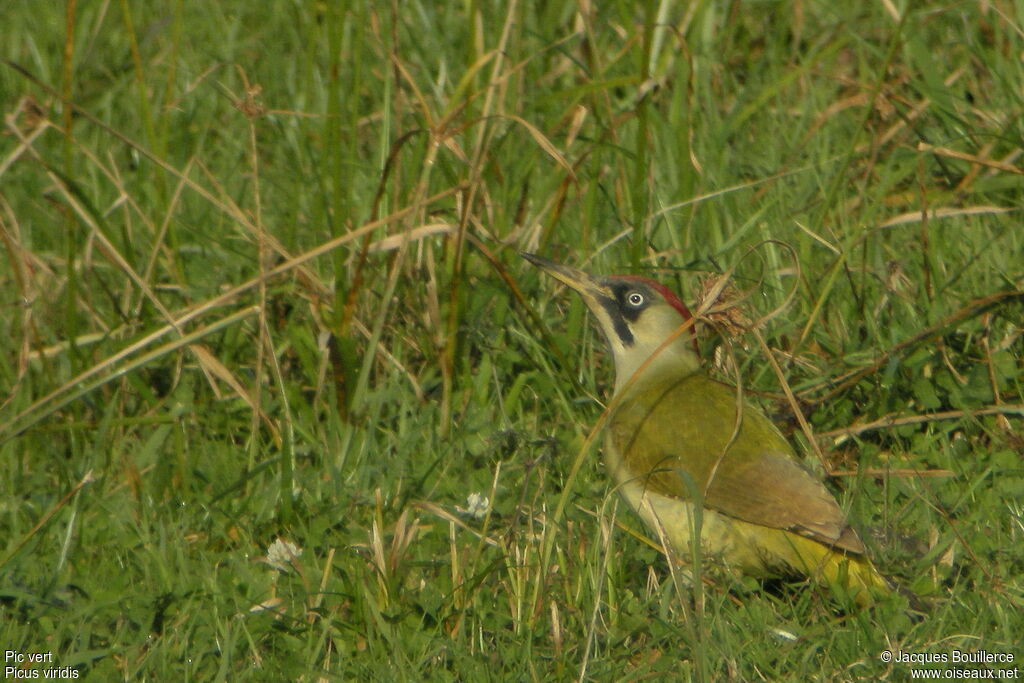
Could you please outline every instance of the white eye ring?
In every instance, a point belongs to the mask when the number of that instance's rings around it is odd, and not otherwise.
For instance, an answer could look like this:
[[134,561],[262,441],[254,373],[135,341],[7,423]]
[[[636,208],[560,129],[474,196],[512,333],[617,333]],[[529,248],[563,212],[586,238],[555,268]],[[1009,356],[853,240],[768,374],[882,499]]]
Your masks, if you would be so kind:
[[639,292],[633,291],[635,292],[630,292],[627,296],[627,301],[629,305],[636,308],[642,306],[645,302],[645,297]]

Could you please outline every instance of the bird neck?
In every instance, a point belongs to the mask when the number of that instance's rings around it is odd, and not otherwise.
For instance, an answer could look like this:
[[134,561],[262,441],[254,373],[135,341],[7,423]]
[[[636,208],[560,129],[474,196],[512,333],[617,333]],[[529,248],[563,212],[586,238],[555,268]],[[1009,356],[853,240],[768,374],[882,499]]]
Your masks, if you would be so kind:
[[688,335],[682,335],[667,346],[659,350],[660,342],[645,344],[638,341],[630,347],[625,347],[620,344],[613,344],[616,372],[615,395],[619,394],[634,375],[639,371],[639,375],[630,387],[630,392],[654,382],[685,377],[700,370],[699,358],[693,348],[692,341]]

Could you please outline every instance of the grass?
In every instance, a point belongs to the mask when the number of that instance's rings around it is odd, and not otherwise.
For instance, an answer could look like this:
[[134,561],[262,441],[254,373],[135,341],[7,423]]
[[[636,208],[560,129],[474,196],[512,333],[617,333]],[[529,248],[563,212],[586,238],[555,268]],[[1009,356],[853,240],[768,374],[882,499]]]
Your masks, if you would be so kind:
[[[353,4],[276,2],[231,5],[176,2],[160,8],[129,3],[16,4],[6,8],[0,150],[0,289],[6,312],[0,369],[0,648],[18,653],[53,653],[53,664],[94,680],[575,679],[906,679],[912,665],[880,661],[882,650],[931,655],[976,650],[1023,655],[1022,303],[1022,19],[1012,3],[687,3],[562,3]],[[692,301],[704,276],[731,270],[752,319],[773,314],[760,331],[783,376],[749,333],[729,343],[740,374],[815,466],[821,448],[833,487],[885,570],[932,604],[926,619],[910,621],[900,600],[849,613],[825,590],[801,584],[715,581],[697,590],[677,582],[633,515],[615,498],[588,438],[609,390],[610,369],[581,304],[518,258],[527,249],[598,272],[645,272],[673,285]],[[790,387],[810,429],[800,430],[782,388]]]

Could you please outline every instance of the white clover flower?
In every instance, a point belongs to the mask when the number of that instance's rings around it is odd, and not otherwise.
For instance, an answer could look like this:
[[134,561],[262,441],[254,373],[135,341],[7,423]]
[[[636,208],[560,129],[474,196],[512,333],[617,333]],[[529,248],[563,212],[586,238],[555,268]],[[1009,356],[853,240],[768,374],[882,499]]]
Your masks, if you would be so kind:
[[485,517],[490,508],[490,502],[489,498],[477,492],[472,492],[467,498],[466,508],[462,513],[475,519],[481,519]]
[[272,567],[283,572],[288,571],[291,567],[291,562],[302,555],[303,550],[294,544],[281,538],[278,538],[268,547],[265,561]]

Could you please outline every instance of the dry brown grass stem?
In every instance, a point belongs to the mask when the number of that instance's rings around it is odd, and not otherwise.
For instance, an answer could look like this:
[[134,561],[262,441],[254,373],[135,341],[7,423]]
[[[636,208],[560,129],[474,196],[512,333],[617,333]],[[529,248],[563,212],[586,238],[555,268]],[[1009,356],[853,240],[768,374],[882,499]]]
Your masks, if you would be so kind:
[[866,423],[856,424],[837,429],[820,432],[818,436],[822,438],[842,438],[861,434],[866,432],[912,424],[918,424],[945,420],[969,418],[996,415],[1016,415],[1024,417],[1024,404],[1005,404],[973,410],[955,410],[915,415],[888,415]]
[[[978,315],[992,308],[1014,300],[1024,300],[1024,291],[1016,290],[1008,290],[975,299],[940,321],[885,351],[873,362],[859,369],[847,373],[837,378],[826,380],[801,392],[801,397],[816,404],[825,403],[847,390],[863,378],[873,373],[886,364],[893,357],[910,348],[938,336],[945,330],[955,324]],[[808,398],[827,383],[832,389],[823,395],[813,398]]]
[[85,473],[80,481],[70,490],[49,510],[42,516],[39,520],[14,546],[5,558],[0,563],[0,568],[4,567],[10,560],[14,558],[29,540],[42,529],[53,516],[61,509],[84,487],[95,480],[92,470],[90,470]]
[[[183,335],[179,340],[142,357],[151,361],[158,354],[189,343],[200,333],[183,334],[184,325],[215,309],[228,304],[241,295],[271,279],[304,267],[309,262],[369,233],[378,228],[398,221],[411,213],[418,206],[410,206],[398,210],[384,218],[371,222],[285,261],[253,278],[230,289],[213,298],[172,315],[168,323],[93,366],[36,402],[0,426],[0,433],[5,440],[22,431],[35,421],[19,425],[23,421],[46,404],[69,392],[82,383],[110,369],[121,361],[147,347],[160,338],[173,331]],[[246,316],[257,311],[259,307],[249,307],[201,330],[201,333],[217,327],[226,320],[235,320],[238,315]],[[456,185],[424,200],[428,205],[461,190],[463,185]],[[326,286],[315,278],[323,295],[328,294]],[[119,369],[118,373],[123,373],[126,367],[136,367],[137,361]],[[16,427],[17,431],[13,433],[8,430]]]

